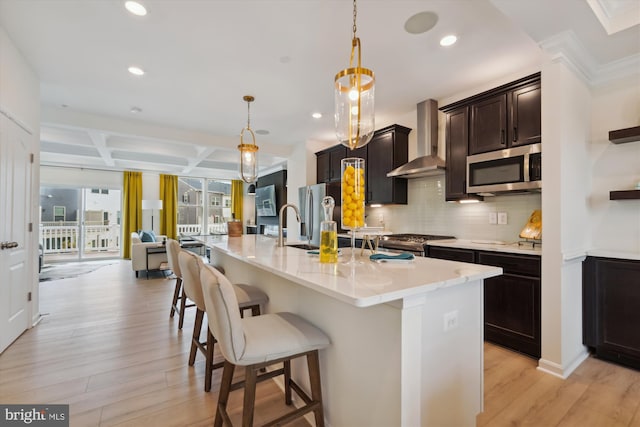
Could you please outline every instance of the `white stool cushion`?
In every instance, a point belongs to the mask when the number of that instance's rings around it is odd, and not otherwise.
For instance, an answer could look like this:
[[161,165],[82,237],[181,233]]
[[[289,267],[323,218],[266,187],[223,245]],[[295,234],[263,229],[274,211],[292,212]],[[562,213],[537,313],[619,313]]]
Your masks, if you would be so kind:
[[292,313],[265,314],[244,319],[239,316],[238,302],[234,288],[225,276],[210,266],[204,266],[201,270],[201,281],[209,325],[220,345],[220,349],[226,360],[235,365],[250,365],[323,348],[330,344],[330,340],[323,332],[302,318]]
[[194,302],[199,310],[205,311],[205,305],[200,278],[200,269],[199,256],[189,251],[183,249],[179,249],[178,258],[183,281],[183,286],[185,294],[190,300]]
[[260,316],[242,319],[246,344],[244,352],[239,360],[234,364],[241,365],[247,365],[264,362],[323,348],[329,345],[330,340],[323,332],[304,319],[292,313],[283,312],[275,314],[264,314]]
[[177,277],[182,278],[182,275],[179,264],[178,254],[181,248],[177,240],[171,239],[167,239],[166,247],[168,262],[170,268]]

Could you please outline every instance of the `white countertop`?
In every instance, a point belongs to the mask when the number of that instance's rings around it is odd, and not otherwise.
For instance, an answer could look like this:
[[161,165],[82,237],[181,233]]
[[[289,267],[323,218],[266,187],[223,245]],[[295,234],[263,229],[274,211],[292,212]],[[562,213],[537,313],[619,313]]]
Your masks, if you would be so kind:
[[365,307],[385,303],[455,285],[496,276],[502,274],[502,268],[419,257],[408,263],[378,263],[370,261],[367,254],[361,258],[359,247],[356,252],[356,259],[363,262],[356,265],[344,264],[351,258],[351,248],[343,248],[338,264],[320,264],[317,256],[308,255],[306,250],[289,247],[276,247],[276,239],[260,235],[243,235],[242,237],[212,236],[204,236],[200,239],[213,249],[326,295],[358,307]]
[[598,257],[619,259],[632,260],[640,260],[640,253],[635,252],[626,252],[610,250],[596,249],[591,250],[587,251],[586,255],[591,256]]
[[519,245],[518,242],[501,242],[481,240],[474,240],[453,239],[449,240],[436,240],[428,241],[427,244],[431,246],[457,248],[479,250],[491,251],[520,254],[535,255],[542,256],[542,246],[537,246],[533,249],[531,244]]

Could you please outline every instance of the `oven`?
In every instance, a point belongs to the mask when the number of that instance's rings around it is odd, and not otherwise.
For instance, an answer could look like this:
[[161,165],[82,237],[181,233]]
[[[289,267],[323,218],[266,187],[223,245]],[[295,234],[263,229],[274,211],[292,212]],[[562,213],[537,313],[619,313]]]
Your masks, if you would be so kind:
[[416,234],[393,234],[382,236],[378,246],[390,252],[399,253],[406,252],[414,254],[416,256],[425,256],[425,252],[424,247],[428,241],[437,240],[443,240],[456,239],[452,236],[451,236]]

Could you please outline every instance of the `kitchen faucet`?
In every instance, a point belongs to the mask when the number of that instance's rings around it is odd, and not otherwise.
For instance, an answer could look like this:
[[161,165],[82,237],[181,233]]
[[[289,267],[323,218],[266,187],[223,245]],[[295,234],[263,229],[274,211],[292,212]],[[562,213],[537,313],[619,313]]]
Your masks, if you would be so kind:
[[291,204],[287,203],[280,208],[279,215],[279,225],[278,234],[277,247],[284,247],[283,226],[283,220],[284,212],[287,207],[292,207],[296,214],[296,218],[299,223],[301,222],[300,216],[298,208],[295,204]]

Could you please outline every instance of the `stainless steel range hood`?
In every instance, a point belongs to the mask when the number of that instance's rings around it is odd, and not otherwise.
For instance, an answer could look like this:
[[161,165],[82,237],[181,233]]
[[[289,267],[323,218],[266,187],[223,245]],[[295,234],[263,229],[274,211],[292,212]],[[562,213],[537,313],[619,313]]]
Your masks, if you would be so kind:
[[418,157],[415,159],[387,173],[387,177],[415,178],[445,174],[445,161],[438,157],[438,108],[437,101],[430,99],[417,104],[417,137]]

